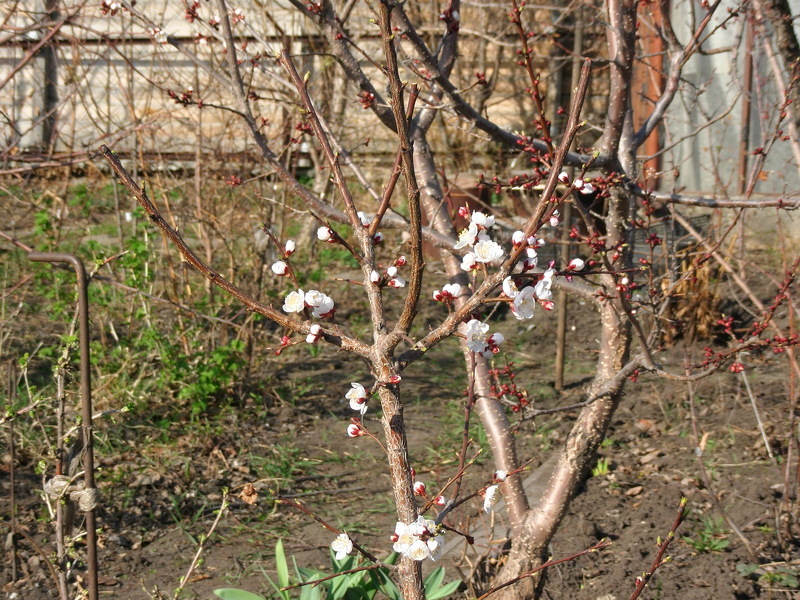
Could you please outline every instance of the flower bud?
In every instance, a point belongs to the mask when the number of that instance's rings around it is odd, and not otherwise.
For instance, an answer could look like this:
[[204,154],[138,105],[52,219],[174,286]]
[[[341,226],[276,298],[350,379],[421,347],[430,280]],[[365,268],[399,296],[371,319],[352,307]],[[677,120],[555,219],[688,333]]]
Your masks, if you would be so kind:
[[507,476],[507,472],[504,470],[496,470],[493,475],[493,480],[501,482],[506,480]]
[[323,226],[317,229],[317,238],[321,241],[330,243],[335,241],[333,233],[331,229],[326,226]]
[[424,483],[420,481],[416,481],[413,485],[414,494],[420,496],[424,496],[426,492],[426,487]]
[[401,255],[395,261],[394,265],[398,267],[406,266],[407,262],[407,261],[406,257]]
[[309,330],[309,332],[306,338],[306,343],[314,343],[320,339],[322,331],[320,324],[312,324]]
[[574,271],[578,271],[582,270],[585,266],[585,261],[579,258],[575,258],[568,264],[567,270]]
[[569,184],[569,176],[567,172],[563,171],[558,175],[558,179],[561,183],[565,184]]
[[296,246],[294,241],[290,239],[291,240],[287,240],[285,245],[284,256],[288,258],[290,256],[295,252]]
[[277,261],[271,266],[271,270],[278,276],[285,276],[288,272],[288,265],[283,261]]

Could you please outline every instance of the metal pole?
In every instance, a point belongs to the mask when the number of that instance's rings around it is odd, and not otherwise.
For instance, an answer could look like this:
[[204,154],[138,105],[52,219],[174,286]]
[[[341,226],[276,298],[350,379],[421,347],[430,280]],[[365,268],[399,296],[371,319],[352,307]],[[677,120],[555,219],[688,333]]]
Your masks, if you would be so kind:
[[[557,319],[554,385],[555,390],[561,392],[564,388],[564,371],[565,361],[567,316],[568,310],[567,304],[568,296],[563,290],[559,290],[557,297]],[[576,18],[570,90],[576,90],[580,76],[581,60],[584,32],[581,12],[579,11]],[[563,212],[561,238],[560,259],[562,263],[562,268],[567,265],[570,259],[570,236],[572,213],[572,204],[568,202],[563,205]],[[569,167],[568,171],[571,181],[574,174],[574,169]],[[573,146],[577,143],[573,140]]]
[[[91,386],[88,301],[86,272],[83,263],[77,256],[67,253],[52,253],[30,252],[27,257],[33,262],[68,263],[72,265],[76,273],[78,286],[79,319],[80,378],[82,409],[82,421],[81,426],[83,445],[83,461],[85,490],[95,490],[93,459],[93,440]],[[97,547],[95,509],[91,508],[85,512],[87,536],[87,581],[90,600],[98,600],[97,573]]]

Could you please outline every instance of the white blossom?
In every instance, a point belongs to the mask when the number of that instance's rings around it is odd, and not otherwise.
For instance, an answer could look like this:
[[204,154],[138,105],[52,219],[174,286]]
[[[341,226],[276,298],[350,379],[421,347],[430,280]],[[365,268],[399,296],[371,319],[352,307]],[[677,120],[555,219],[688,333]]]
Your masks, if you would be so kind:
[[512,312],[518,320],[529,319],[533,317],[536,304],[536,298],[534,293],[534,289],[530,287],[526,287],[515,297],[511,307]]
[[441,302],[451,302],[461,294],[461,285],[457,283],[445,284],[441,290],[435,290],[433,293],[434,300]]
[[508,475],[506,471],[504,470],[496,470],[493,475],[493,479],[500,482],[505,481]]
[[507,276],[504,280],[502,284],[502,289],[504,294],[508,297],[512,299],[516,297],[519,292],[519,290],[516,284],[511,276]]
[[522,245],[526,241],[525,237],[524,232],[517,230],[512,235],[512,244],[516,247]]
[[304,293],[302,289],[300,290],[290,292],[285,298],[283,306],[283,311],[289,313],[300,313],[305,307]]
[[393,551],[394,551],[400,554],[405,554],[410,547],[415,542],[415,537],[412,532],[410,525],[398,521],[396,524],[395,535],[397,538],[393,545]]
[[380,275],[376,270],[372,270],[370,274],[370,279],[371,283],[378,283],[380,280]]
[[468,272],[473,270],[477,267],[477,263],[475,253],[469,252],[462,257],[461,269]]
[[504,252],[501,246],[495,242],[490,240],[481,240],[474,246],[475,260],[481,263],[488,263],[500,258],[503,256]]
[[296,249],[296,245],[294,241],[290,239],[286,241],[284,253],[286,257],[290,256],[294,253]]
[[487,349],[487,345],[486,341],[489,328],[489,325],[476,319],[472,319],[465,325],[465,334],[468,348],[474,352],[482,353]]
[[405,552],[405,555],[414,560],[421,561],[430,557],[430,551],[426,542],[420,539],[416,539]]
[[490,485],[485,491],[484,506],[483,504],[484,511],[488,513],[491,512],[499,499],[499,487],[496,485]]
[[468,227],[460,232],[458,240],[453,249],[460,249],[465,247],[474,245],[478,234],[478,226],[472,221]]
[[328,226],[323,226],[318,228],[317,233],[317,237],[320,241],[327,242],[331,242],[335,241],[332,230]]
[[441,557],[444,549],[444,536],[439,535],[428,539],[427,544],[428,549],[430,558],[434,561]]
[[488,215],[485,213],[477,211],[472,212],[471,223],[481,227],[488,228],[492,227],[495,223],[495,217],[492,215]]
[[371,224],[372,219],[363,212],[358,210],[357,215],[362,225],[362,226],[367,227]]
[[335,553],[335,558],[338,562],[343,559],[353,551],[353,544],[349,537],[346,533],[342,533],[334,539],[330,546]]
[[367,403],[368,395],[362,384],[353,382],[355,383],[351,383],[351,389],[345,394],[345,398],[349,401],[349,405],[351,409],[359,412],[363,415],[367,409]]
[[550,300],[552,296],[551,288],[552,284],[552,279],[555,272],[554,269],[550,268],[545,271],[542,279],[535,284],[534,291],[535,295],[541,300]]

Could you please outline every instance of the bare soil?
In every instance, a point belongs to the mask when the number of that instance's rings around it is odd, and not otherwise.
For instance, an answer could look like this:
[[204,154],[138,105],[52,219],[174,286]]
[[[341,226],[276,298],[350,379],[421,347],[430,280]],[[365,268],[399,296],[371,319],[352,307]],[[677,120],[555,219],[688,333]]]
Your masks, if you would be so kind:
[[[97,452],[99,463],[100,586],[103,597],[142,599],[172,594],[214,518],[225,488],[235,497],[187,584],[183,597],[209,599],[217,587],[240,587],[267,595],[272,591],[263,573],[274,573],[274,545],[280,537],[299,566],[329,567],[328,546],[333,536],[303,512],[274,502],[276,493],[300,503],[335,526],[346,528],[363,546],[385,556],[395,519],[388,480],[377,444],[366,438],[351,440],[344,435],[350,412],[342,397],[350,381],[367,380],[362,366],[326,350],[316,358],[288,353],[263,365],[271,373],[260,404],[253,399],[210,411],[196,423],[176,424],[166,432],[126,432],[126,421],[102,425]],[[606,599],[630,597],[637,576],[651,569],[659,541],[668,535],[682,495],[689,499],[689,513],[667,553],[672,559],[657,571],[643,597],[676,599],[796,597],[800,557],[791,524],[780,519],[788,428],[786,367],[781,355],[753,356],[747,372],[773,458],[769,457],[742,376],[723,371],[695,387],[695,424],[689,407],[687,387],[643,375],[629,387],[600,455],[608,467],[595,472],[574,500],[550,549],[554,558],[575,554],[604,538],[614,541],[610,547],[548,570],[544,590],[545,599]],[[455,347],[447,343],[424,362],[410,367],[403,380],[412,457],[420,478],[435,492],[455,471],[465,380]],[[40,494],[41,482],[22,447],[16,470],[17,520],[26,537],[17,536],[17,580],[11,581],[11,560],[4,560],[0,568],[6,598],[54,599],[54,582],[45,562],[52,554],[52,531]],[[595,341],[587,337],[593,317],[576,305],[570,318],[575,330],[569,351],[568,392],[559,396],[551,388],[552,357],[541,346],[548,337],[547,325],[535,325],[525,342],[507,350],[538,408],[575,403],[591,372]],[[532,420],[517,418],[520,454],[535,470],[562,444],[571,424],[571,412]],[[481,554],[493,563],[502,559],[491,547],[451,550],[443,560],[448,580],[458,577],[473,584],[463,592],[467,597],[481,592]],[[488,524],[477,500],[458,515],[458,526],[466,531]],[[470,470],[465,486],[479,487],[493,470],[488,455]],[[8,461],[3,460],[1,510],[8,524],[10,487]],[[661,356],[666,367],[679,368],[684,352],[674,348]],[[249,482],[260,492],[253,506],[236,497]],[[378,410],[372,406],[366,422],[377,429]],[[732,532],[726,517],[738,526],[745,539]],[[517,324],[504,321],[497,326],[510,332]],[[693,428],[697,429],[703,453],[697,452]],[[80,565],[73,576],[81,581]],[[494,518],[503,523],[502,510]]]

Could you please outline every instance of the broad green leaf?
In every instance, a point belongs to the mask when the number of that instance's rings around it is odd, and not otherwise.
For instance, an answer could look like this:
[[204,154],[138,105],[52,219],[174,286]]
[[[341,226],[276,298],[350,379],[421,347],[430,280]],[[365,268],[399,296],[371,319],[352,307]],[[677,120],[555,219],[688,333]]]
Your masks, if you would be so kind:
[[445,568],[439,567],[430,573],[424,580],[424,586],[426,593],[426,598],[431,593],[436,591],[440,586],[445,574]]
[[288,565],[283,547],[282,540],[279,539],[276,545],[275,551],[276,567],[278,578],[279,587],[285,587],[289,585],[289,574]]
[[453,593],[458,589],[461,584],[461,580],[455,580],[426,595],[427,600],[438,600],[447,596]]
[[214,594],[223,600],[265,600],[264,597],[244,590],[232,588],[221,588],[213,591]]

